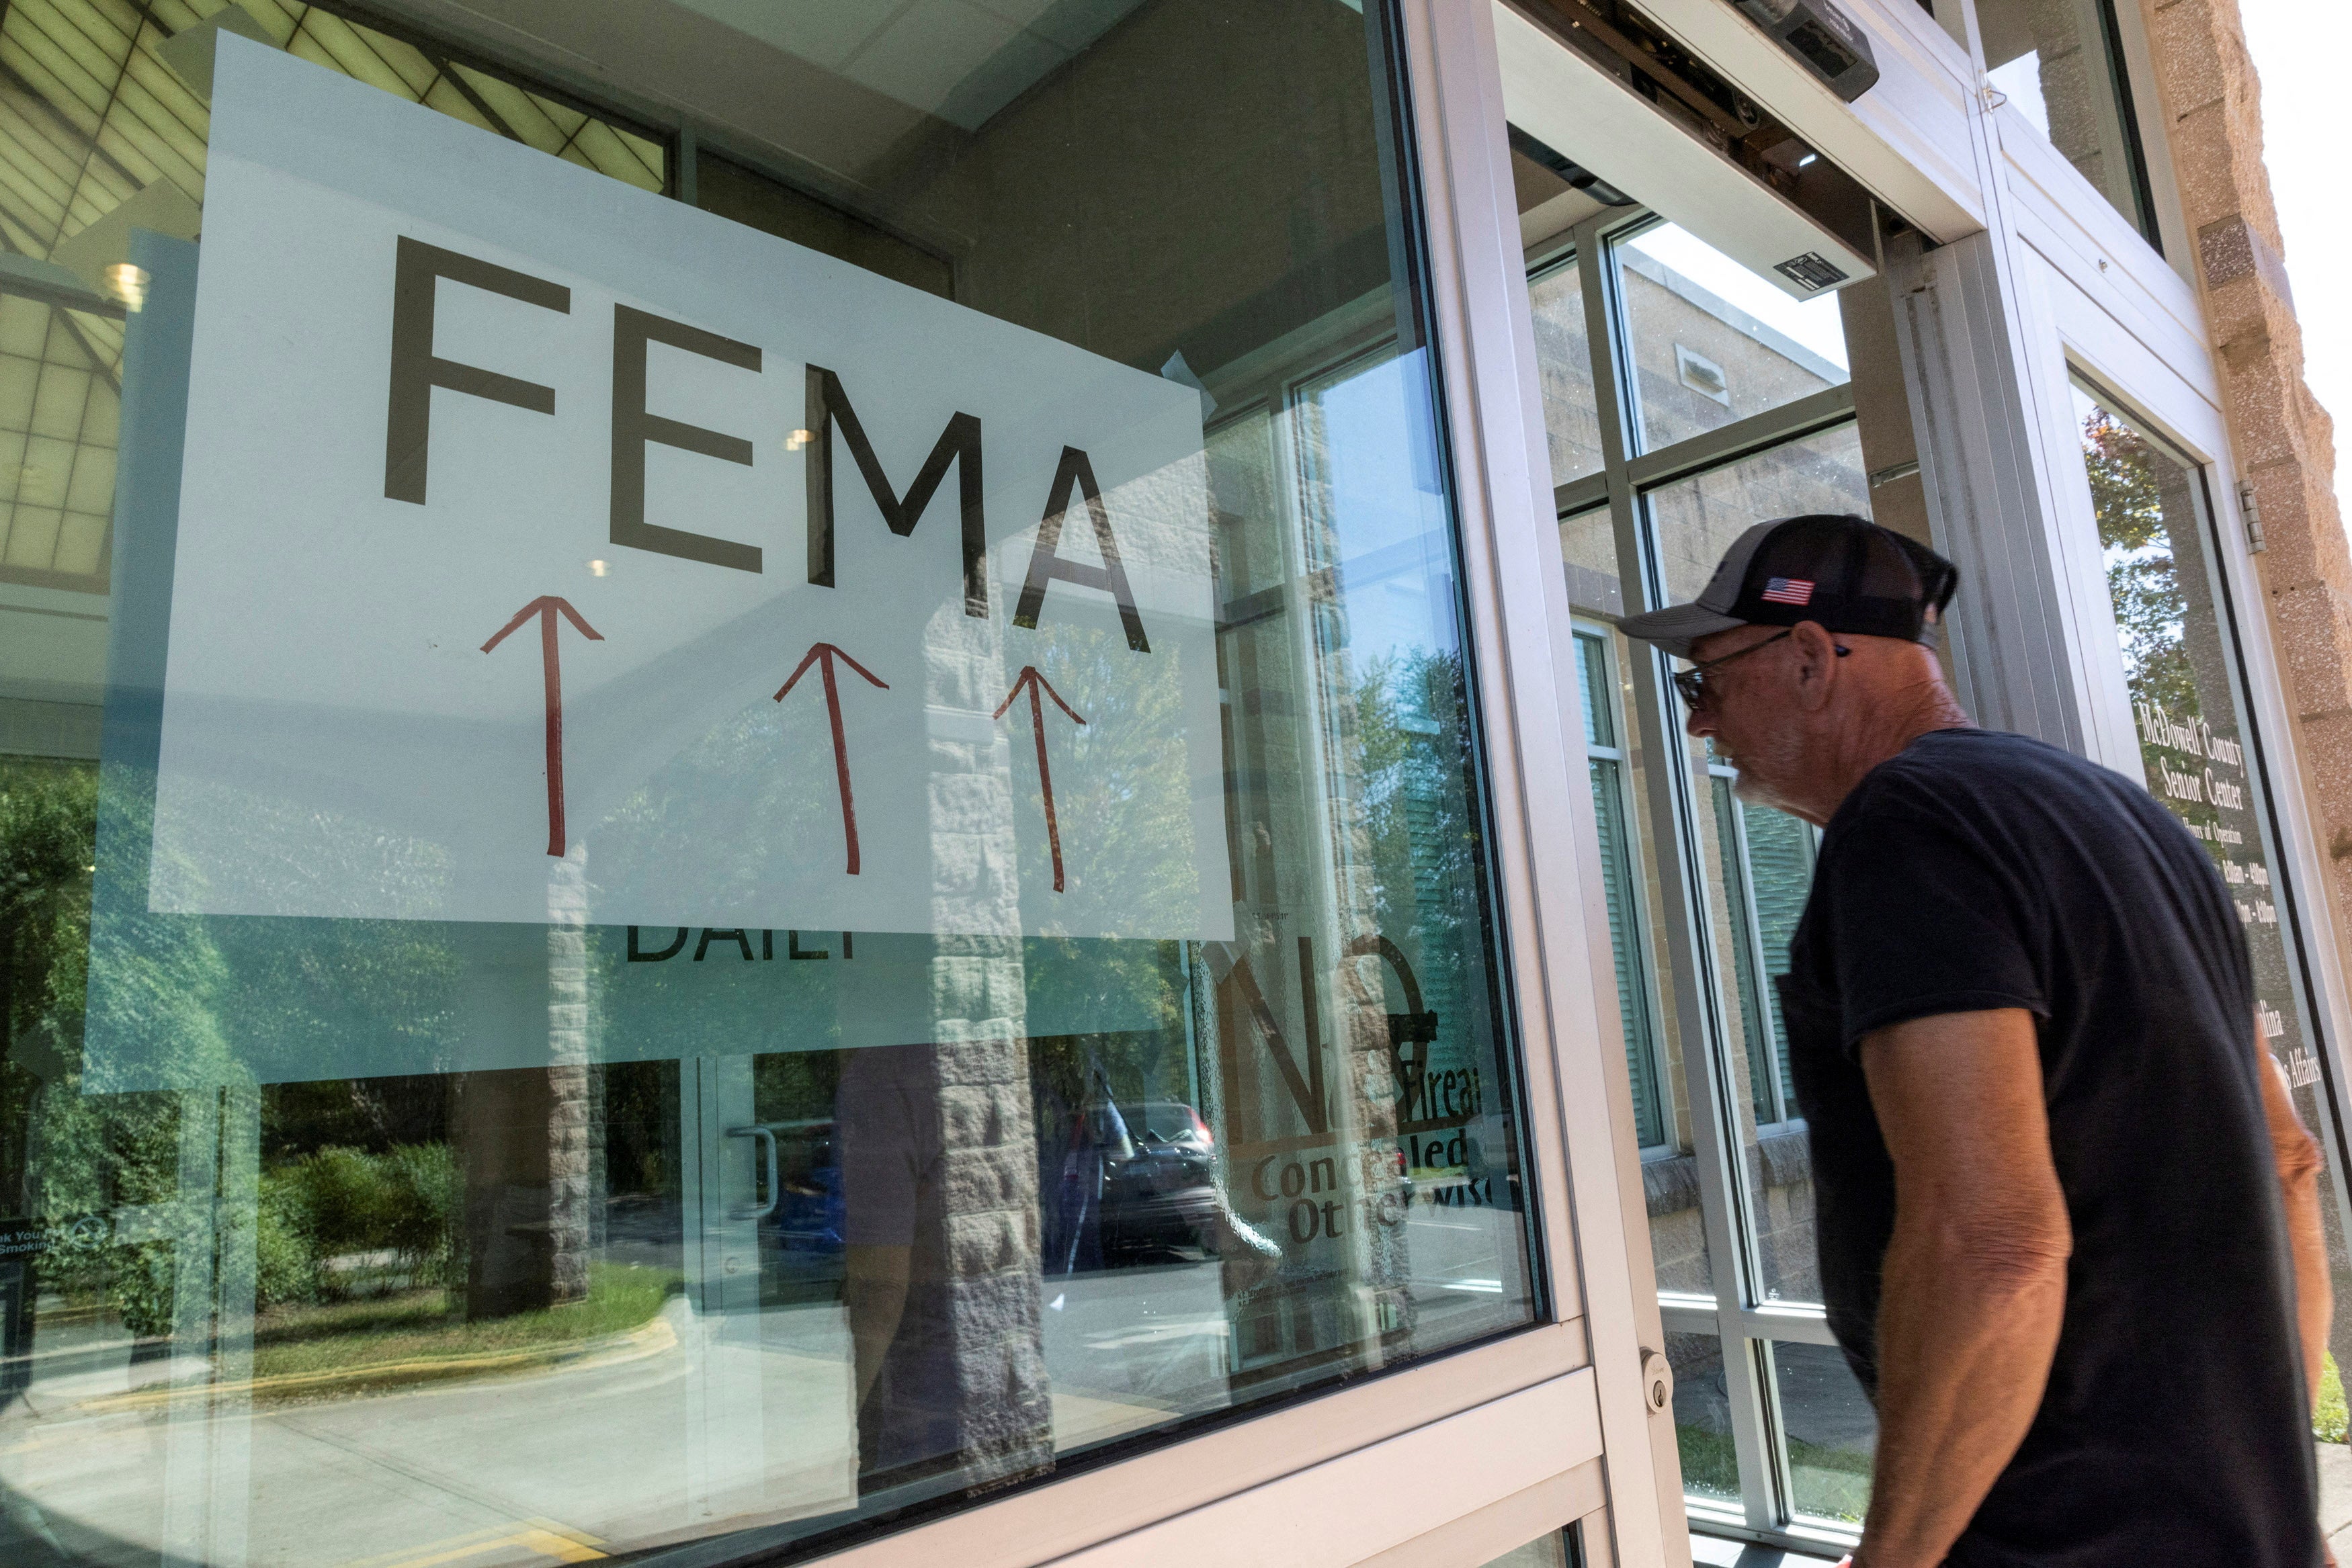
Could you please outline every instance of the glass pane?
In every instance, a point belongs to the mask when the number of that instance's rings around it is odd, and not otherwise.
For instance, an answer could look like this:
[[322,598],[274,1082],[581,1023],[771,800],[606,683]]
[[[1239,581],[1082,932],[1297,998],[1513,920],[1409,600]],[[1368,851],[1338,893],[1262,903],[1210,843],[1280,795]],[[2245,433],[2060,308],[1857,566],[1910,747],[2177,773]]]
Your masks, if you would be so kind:
[[1850,380],[1839,302],[1833,294],[1798,301],[1777,286],[1675,225],[1661,225],[1612,247],[1622,297],[1641,446],[1651,451],[1771,409]]
[[1777,1342],[1770,1346],[1783,1428],[1787,1437],[1795,1513],[1858,1528],[1869,1500],[1877,1423],[1874,1408],[1838,1349],[1815,1344]]
[[1580,266],[1572,259],[1537,275],[1529,281],[1529,300],[1532,310],[1553,485],[1558,486],[1601,471],[1603,460]]
[[1648,493],[1646,498],[1669,602],[1688,601],[1703,591],[1728,546],[1755,523],[1775,517],[1822,512],[1871,515],[1870,497],[1860,438],[1856,427],[1849,423],[1768,450]]
[[1809,1149],[1803,1130],[1780,1124],[1775,1067],[1776,1043],[1763,1003],[1751,883],[1730,770],[1715,761],[1705,742],[1687,742],[1691,777],[1706,793],[1697,804],[1714,831],[1698,837],[1696,862],[1716,993],[1715,1005],[1726,1033],[1718,1097],[1730,1124],[1725,1131],[1739,1156],[1733,1178],[1731,1226],[1752,1239],[1750,1291],[1762,1300],[1780,1300],[1785,1283],[1816,1281]]
[[1739,945],[1736,963],[1742,1023],[1749,1037],[1750,1103],[1759,1122],[1775,1122],[1800,1115],[1789,1067],[1787,1034],[1776,980],[1789,969],[1789,947],[1809,892],[1814,849],[1813,830],[1798,818],[1735,799],[1736,770],[1717,761],[1709,762],[1718,844],[1727,862],[1737,862],[1738,872],[1729,892],[1741,902],[1740,921],[1749,930],[1750,941]]
[[1788,972],[1790,946],[1810,890],[1815,850],[1814,830],[1801,820],[1770,809],[1742,803],[1740,807],[1748,856],[1748,882],[1762,949],[1763,997],[1771,1019],[1777,1051],[1775,1069],[1785,1114],[1801,1115],[1789,1066],[1787,1030],[1781,1016],[1777,979]]
[[2118,44],[2112,0],[1976,0],[1990,83],[2135,225],[2154,235],[2137,131],[2129,113],[2130,98]]
[[1635,885],[1638,870],[1630,833],[1622,754],[1617,744],[1619,724],[1605,633],[1579,632],[1575,640],[1583,686],[1590,779],[1594,801],[1612,947],[1638,1135],[1644,1148],[1665,1143],[1665,1122],[1657,1082],[1655,1041],[1651,1025]]
[[1722,1341],[1714,1333],[1667,1333],[1666,1354],[1675,1375],[1674,1410],[1684,1490],[1691,1497],[1715,1502],[1738,1504],[1743,1496],[1732,1428]]
[[[2259,1013],[2268,1046],[2287,1072],[2305,1127],[2329,1125],[2290,928],[2291,907],[2278,884],[2275,846],[2236,681],[2235,651],[2220,612],[2221,593],[2210,553],[2203,475],[2093,392],[2077,385],[2074,402],[2148,788],[2206,846],[2232,896],[2252,955]],[[2336,1290],[2352,1290],[2352,1266],[2339,1226],[2340,1204],[2320,1204]],[[2339,1364],[2352,1361],[2352,1330],[2336,1328],[2330,1351]]]
[[1644,913],[1661,905],[1656,861],[1643,851],[1647,809],[1642,748],[1627,720],[1634,698],[1625,673],[1633,646],[1615,632],[1579,631],[1576,641],[1585,705],[1589,784],[1593,793],[1614,967],[1637,1132],[1645,1151],[1643,1171],[1656,1278],[1662,1291],[1711,1296],[1714,1291],[1690,1129],[1683,1036],[1672,992],[1661,984],[1670,956],[1662,928]]
[[1584,715],[1585,739],[1590,747],[1618,747],[1620,725],[1615,706],[1617,695],[1611,675],[1608,640],[1604,632],[1580,631],[1575,634],[1578,669]]
[[[206,91],[182,78],[186,6],[10,5],[0,147],[16,167],[64,172],[0,191],[11,246],[117,286],[122,316],[0,299],[0,820],[1,1350],[16,1396],[0,1483],[44,1556],[81,1563],[589,1561],[726,1536],[717,1552],[789,1556],[1052,1477],[1069,1465],[1536,1321],[1528,1187],[1480,799],[1451,501],[1414,281],[1389,271],[1402,206],[1378,128],[1389,67],[1349,7],[1120,5],[969,37],[889,32],[897,8],[683,5],[650,50],[635,7],[552,7],[532,24],[550,49],[605,62],[616,93],[773,140],[782,168],[698,156],[690,206],[661,132],[312,6],[246,0],[274,48],[224,32]],[[1234,39],[1280,71],[1228,69]]]
[[1603,505],[1561,518],[1559,528],[1571,607],[1579,612],[1613,618],[1624,613],[1622,589],[1618,570],[1616,537],[1611,507]]
[[1738,803],[1733,794],[1734,770],[1718,763],[1709,765],[1710,802],[1717,835],[1717,852],[1725,869],[1731,964],[1738,998],[1740,1030],[1747,1048],[1748,1100],[1753,1118],[1759,1124],[1780,1120],[1776,1076],[1771,1066],[1777,1038],[1764,1003],[1760,960],[1753,936],[1754,901]]
[[1554,1531],[1489,1561],[1481,1568],[1570,1568],[1580,1560],[1571,1546],[1570,1531]]
[[1723,910],[1718,923],[1737,998],[1738,1035],[1743,1052],[1734,1070],[1741,1102],[1739,1134],[1749,1143],[1746,1169],[1763,1300],[1811,1303],[1821,1300],[1809,1139],[1790,1086],[1787,1040],[1773,978],[1788,970],[1788,941],[1810,886],[1811,830],[1797,819],[1735,799],[1735,770],[1709,757],[1706,764],[1716,831],[1710,873],[1720,866]]
[[1633,894],[1634,869],[1626,823],[1621,763],[1597,758],[1589,764],[1597,815],[1612,954],[1639,1137],[1644,1148],[1665,1144],[1665,1123],[1657,1086],[1655,1045],[1645,1003],[1650,990],[1643,968]]
[[[1820,1299],[1809,1143],[1793,1094],[1773,977],[1786,971],[1788,945],[1811,882],[1811,831],[1792,818],[1736,800],[1736,774],[1702,742],[1690,747],[1692,776],[1711,791],[1706,809],[1715,829],[1698,843],[1720,995],[1718,1009],[1729,1035],[1726,1058],[1735,1146],[1741,1150],[1735,1221],[1753,1236],[1754,1292],[1764,1301],[1810,1302]],[[1858,434],[1848,423],[1780,446],[1649,493],[1645,497],[1670,598],[1686,601],[1704,588],[1726,548],[1755,521],[1811,510],[1870,513]]]

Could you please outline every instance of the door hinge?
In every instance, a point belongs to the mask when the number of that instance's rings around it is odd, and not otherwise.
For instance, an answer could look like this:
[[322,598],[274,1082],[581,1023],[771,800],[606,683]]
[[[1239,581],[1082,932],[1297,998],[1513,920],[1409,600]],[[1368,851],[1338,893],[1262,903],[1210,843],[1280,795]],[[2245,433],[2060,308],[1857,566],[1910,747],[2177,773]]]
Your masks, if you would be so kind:
[[2248,547],[2251,553],[2263,553],[2266,549],[2266,541],[2255,486],[2250,482],[2242,482],[2237,489]]

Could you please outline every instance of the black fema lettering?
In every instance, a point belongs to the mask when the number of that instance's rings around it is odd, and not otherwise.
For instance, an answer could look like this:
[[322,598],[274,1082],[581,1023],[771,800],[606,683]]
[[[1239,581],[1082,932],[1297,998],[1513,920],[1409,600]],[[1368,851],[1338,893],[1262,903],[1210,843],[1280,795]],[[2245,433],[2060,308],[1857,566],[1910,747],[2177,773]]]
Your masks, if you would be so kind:
[[[426,503],[432,392],[437,387],[552,416],[557,398],[554,388],[437,357],[433,350],[437,283],[444,278],[559,313],[571,314],[571,290],[554,282],[402,235],[396,238],[385,461],[385,497],[419,505]],[[646,445],[654,443],[744,466],[754,465],[756,450],[751,440],[656,414],[646,408],[648,348],[656,342],[757,374],[763,369],[760,348],[616,303],[614,317],[609,538],[613,544],[756,574],[765,570],[759,546],[650,523],[646,518]],[[807,580],[813,586],[835,587],[833,435],[837,427],[873,500],[894,536],[909,537],[953,465],[957,468],[965,614],[984,620],[989,614],[981,418],[964,411],[953,413],[903,497],[895,490],[835,370],[806,365],[804,425],[792,445],[806,452]],[[1110,594],[1130,649],[1148,653],[1150,647],[1090,458],[1085,449],[1063,447],[1019,601],[1014,624],[1035,631],[1048,585],[1057,580]],[[1062,525],[1075,488],[1084,500],[1103,564],[1093,566],[1058,555]]]
[[950,463],[958,469],[966,616],[984,620],[988,613],[981,420],[961,410],[951,415],[926,461],[902,497],[896,493],[835,371],[812,363],[806,367],[805,402],[808,581],[814,586],[835,587],[835,517],[832,434],[836,423],[872,498],[893,535],[909,537],[941,484]]
[[431,394],[435,386],[552,416],[555,410],[555,389],[436,357],[433,350],[437,282],[443,278],[560,313],[570,313],[570,290],[563,286],[401,235],[396,246],[385,460],[385,497],[422,505],[426,502]]

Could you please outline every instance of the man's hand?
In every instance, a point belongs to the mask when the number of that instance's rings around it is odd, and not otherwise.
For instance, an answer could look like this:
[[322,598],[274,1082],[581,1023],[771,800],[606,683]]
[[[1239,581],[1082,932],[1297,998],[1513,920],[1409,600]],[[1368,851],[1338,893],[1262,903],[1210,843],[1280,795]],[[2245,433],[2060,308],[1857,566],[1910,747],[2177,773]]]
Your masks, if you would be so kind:
[[1871,1503],[1857,1561],[1868,1568],[1935,1568],[1943,1562],[2029,1428],[2044,1390],[2063,1312],[2072,1228],[2053,1162],[2035,1022],[2026,1010],[2011,1009],[1927,1017],[1874,1031],[1861,1042],[1861,1062],[1894,1167],[1897,1214],[1884,1265],[1877,1346],[1880,1425]]

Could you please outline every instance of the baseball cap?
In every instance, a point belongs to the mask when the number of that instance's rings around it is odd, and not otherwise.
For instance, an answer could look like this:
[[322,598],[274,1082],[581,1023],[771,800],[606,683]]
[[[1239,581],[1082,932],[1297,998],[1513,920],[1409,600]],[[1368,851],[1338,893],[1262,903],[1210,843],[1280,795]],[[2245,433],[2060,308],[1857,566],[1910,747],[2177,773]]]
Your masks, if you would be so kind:
[[1959,575],[1954,564],[1921,544],[1853,514],[1815,514],[1762,521],[1748,529],[1727,549],[1706,588],[1694,601],[1630,617],[1619,624],[1625,635],[1655,643],[1677,657],[1690,658],[1693,641],[1743,625],[1792,626],[1810,620],[1830,632],[1910,640],[1933,645]]

